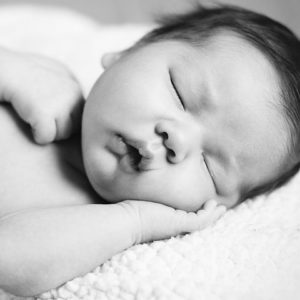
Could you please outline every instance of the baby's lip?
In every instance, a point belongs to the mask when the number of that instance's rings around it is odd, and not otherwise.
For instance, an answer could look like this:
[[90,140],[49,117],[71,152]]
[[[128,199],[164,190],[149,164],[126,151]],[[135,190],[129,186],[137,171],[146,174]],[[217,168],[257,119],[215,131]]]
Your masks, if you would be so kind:
[[122,137],[118,135],[114,135],[116,136],[112,136],[109,140],[106,147],[108,149],[115,154],[119,156],[123,156],[127,154],[128,151],[127,146]]
[[148,141],[137,140],[129,139],[125,139],[125,143],[130,146],[135,148],[142,157],[148,160],[149,160],[153,159],[156,151],[158,149],[162,146],[160,139],[151,140],[150,142]]
[[131,139],[127,138],[125,142],[129,147],[136,160],[134,166],[134,168],[135,166],[137,171],[148,171],[158,169],[160,165],[157,162],[158,155],[157,151],[162,147],[162,144],[160,139],[153,139],[149,141],[135,139]]
[[161,166],[161,160],[159,159],[162,155],[161,151],[163,147],[161,140],[159,138],[148,141],[137,139],[130,138],[118,135],[116,135],[109,141],[108,145],[108,149],[120,157],[120,161],[122,166],[124,166],[124,171],[132,173],[132,172],[147,171],[157,169]]

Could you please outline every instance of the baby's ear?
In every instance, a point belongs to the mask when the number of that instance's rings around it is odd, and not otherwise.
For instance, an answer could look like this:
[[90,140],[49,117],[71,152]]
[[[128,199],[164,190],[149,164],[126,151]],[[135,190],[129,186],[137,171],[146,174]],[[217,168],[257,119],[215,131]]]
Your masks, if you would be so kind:
[[122,52],[109,52],[104,54],[101,59],[101,64],[102,66],[105,70],[109,68],[122,56]]

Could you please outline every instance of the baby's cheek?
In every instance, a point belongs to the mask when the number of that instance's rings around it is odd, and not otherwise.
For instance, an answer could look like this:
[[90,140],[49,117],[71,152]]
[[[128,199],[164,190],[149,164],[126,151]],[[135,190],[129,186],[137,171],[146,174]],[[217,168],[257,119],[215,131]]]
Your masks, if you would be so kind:
[[89,145],[86,141],[82,148],[82,154],[84,165],[85,172],[89,181],[98,194],[99,194],[100,190],[99,185],[103,180],[103,173],[102,175],[99,171],[98,163],[99,165],[97,158],[95,145],[94,147],[93,144]]

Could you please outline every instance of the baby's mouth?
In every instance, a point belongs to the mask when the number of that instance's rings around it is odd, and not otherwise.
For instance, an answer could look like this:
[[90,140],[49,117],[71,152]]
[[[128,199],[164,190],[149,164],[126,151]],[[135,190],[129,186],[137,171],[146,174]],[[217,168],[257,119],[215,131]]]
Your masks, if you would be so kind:
[[154,154],[150,149],[149,144],[146,142],[134,140],[126,139],[125,142],[126,143],[128,152],[127,153],[128,157],[131,161],[132,165],[136,170],[137,171],[145,171],[153,169],[153,165],[151,168],[151,164],[154,159]]
[[142,160],[142,156],[139,152],[137,148],[134,147],[127,144],[127,153],[130,164],[136,171],[139,171],[139,164],[140,164]]
[[156,141],[149,143],[144,141],[127,138],[120,135],[115,135],[108,145],[108,149],[118,156],[123,169],[127,172],[138,172],[147,171],[155,169],[153,162],[154,161],[154,157],[153,148],[155,151],[155,147],[161,147],[161,141]]

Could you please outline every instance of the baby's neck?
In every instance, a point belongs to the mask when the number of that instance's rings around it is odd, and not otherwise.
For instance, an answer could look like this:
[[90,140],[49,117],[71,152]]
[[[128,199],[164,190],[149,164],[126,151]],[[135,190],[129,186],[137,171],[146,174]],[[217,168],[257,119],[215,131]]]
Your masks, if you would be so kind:
[[59,147],[63,154],[62,156],[65,161],[72,167],[77,170],[85,177],[86,177],[86,173],[84,168],[82,155],[81,142],[81,134],[79,133],[75,135],[74,135],[68,139],[67,140],[58,142]]

